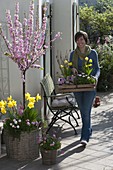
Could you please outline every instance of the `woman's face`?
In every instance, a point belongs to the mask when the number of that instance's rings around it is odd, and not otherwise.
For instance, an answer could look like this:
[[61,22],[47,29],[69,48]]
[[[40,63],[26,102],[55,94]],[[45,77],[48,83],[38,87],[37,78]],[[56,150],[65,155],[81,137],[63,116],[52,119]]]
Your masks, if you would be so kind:
[[81,49],[85,47],[86,43],[84,37],[82,36],[78,38],[76,42],[78,47]]

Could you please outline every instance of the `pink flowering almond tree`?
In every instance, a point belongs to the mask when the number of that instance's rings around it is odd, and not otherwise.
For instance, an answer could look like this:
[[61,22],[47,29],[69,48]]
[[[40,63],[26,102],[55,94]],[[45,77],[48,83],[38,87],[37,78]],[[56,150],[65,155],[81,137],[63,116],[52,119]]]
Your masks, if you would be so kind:
[[[23,21],[24,22],[20,22],[19,13],[19,2],[16,3],[14,18],[14,22],[13,22],[11,17],[10,10],[7,10],[6,12],[6,16],[7,24],[9,32],[10,37],[10,41],[8,41],[8,40],[4,34],[1,23],[0,26],[0,34],[4,40],[8,50],[9,51],[4,53],[4,54],[14,61],[18,66],[18,67],[20,70],[22,75],[23,85],[23,105],[25,108],[25,79],[26,71],[30,68],[36,68],[41,69],[41,67],[39,63],[39,60],[42,55],[45,54],[50,42],[47,42],[45,45],[45,36],[47,19],[46,14],[46,9],[47,11],[46,5],[43,9],[44,13],[42,20],[42,24],[41,28],[39,28],[38,17],[35,23],[34,16],[34,4],[33,0],[30,2],[29,9],[29,15],[27,19],[25,15]],[[60,33],[59,31],[51,41],[55,41],[56,39],[60,37]]]

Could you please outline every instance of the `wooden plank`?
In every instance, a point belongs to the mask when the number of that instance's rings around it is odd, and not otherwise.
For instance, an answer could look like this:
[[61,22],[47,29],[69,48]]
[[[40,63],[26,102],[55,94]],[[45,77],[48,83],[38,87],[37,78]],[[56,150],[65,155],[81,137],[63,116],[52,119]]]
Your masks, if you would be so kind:
[[95,89],[93,88],[83,88],[85,89],[81,88],[76,89],[78,88],[74,89],[58,89],[58,92],[61,93],[75,92],[89,91],[93,91]]
[[95,84],[86,84],[76,85],[68,84],[64,84],[62,85],[58,85],[59,90],[60,89],[62,89],[69,88],[67,89],[80,88],[91,88],[95,87]]
[[62,84],[64,85],[58,85],[57,88],[58,92],[62,93],[71,92],[75,92],[88,91],[92,91],[96,88],[95,84],[90,84],[78,85],[74,85],[70,84],[72,85]]

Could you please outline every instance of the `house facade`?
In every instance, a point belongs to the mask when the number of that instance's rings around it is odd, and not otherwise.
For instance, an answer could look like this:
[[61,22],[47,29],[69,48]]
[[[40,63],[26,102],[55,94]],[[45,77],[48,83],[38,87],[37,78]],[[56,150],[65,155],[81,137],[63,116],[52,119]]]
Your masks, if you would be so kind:
[[[30,92],[32,95],[36,95],[36,93],[41,93],[41,91],[40,82],[44,75],[49,72],[53,77],[54,78],[58,69],[55,56],[56,56],[57,52],[58,51],[62,53],[64,55],[67,49],[68,50],[73,50],[75,45],[74,44],[74,35],[79,28],[79,20],[78,5],[78,1],[76,0],[34,0],[35,6],[35,11],[36,13],[37,5],[39,6],[38,14],[39,12],[39,23],[41,26],[42,16],[42,7],[45,2],[46,2],[48,7],[47,16],[48,14],[47,32],[49,36],[47,36],[47,40],[51,40],[54,35],[58,32],[62,32],[62,40],[58,40],[53,43],[51,48],[48,49],[46,55],[41,57],[40,60],[41,66],[44,67],[44,70],[30,69],[27,71],[26,78],[26,91]],[[8,57],[4,56],[3,52],[7,49],[4,42],[0,36],[0,99],[5,98],[10,95],[12,95],[19,102],[22,98],[22,93],[21,95],[22,88],[22,84],[21,73],[16,64],[11,60]],[[12,19],[13,18],[15,9],[15,2],[18,1],[20,5],[20,20],[22,20],[24,15],[24,13],[28,14],[30,0],[9,0],[5,0],[1,2],[0,9],[0,22],[7,37],[9,38],[9,36],[6,21],[6,9],[9,9],[11,12]]]

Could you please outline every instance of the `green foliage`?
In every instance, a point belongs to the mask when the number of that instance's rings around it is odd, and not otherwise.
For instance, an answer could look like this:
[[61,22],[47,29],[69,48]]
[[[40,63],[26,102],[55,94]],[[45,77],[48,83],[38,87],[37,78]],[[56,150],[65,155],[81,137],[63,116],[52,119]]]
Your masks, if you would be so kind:
[[60,54],[60,57],[56,56],[57,61],[61,74],[60,78],[61,77],[67,78],[67,77],[72,75],[72,71],[70,67],[71,65],[72,67],[72,62],[70,62],[69,63],[68,58],[66,55],[63,59],[62,57]]
[[84,5],[86,6],[80,6],[80,29],[86,31],[90,36],[90,31],[89,27],[92,28],[92,22],[94,18],[95,14],[94,7],[93,6],[89,7],[87,6],[89,5]]
[[110,10],[113,5],[113,1],[111,0],[97,0],[97,5],[96,3],[95,9],[101,13],[105,12],[106,10]]
[[92,76],[88,76],[84,74],[78,74],[74,80],[74,84],[79,84],[77,85],[81,84],[79,85],[86,84],[95,84],[96,82],[96,81]]
[[74,84],[95,84],[96,82],[95,78],[92,76],[91,75],[92,70],[93,72],[92,63],[93,63],[92,59],[90,59],[87,57],[85,57],[83,66],[82,67],[82,71],[79,70],[80,73],[81,71],[81,74],[79,74],[75,77],[74,82]]
[[[112,34],[113,36],[113,1],[109,0],[98,0],[96,6],[89,6],[85,4],[85,5],[80,7],[80,29],[87,32],[88,33],[90,42],[92,47],[96,49],[97,52],[99,57],[99,61],[101,68],[101,73],[98,81],[97,90],[100,91],[109,91],[107,90],[113,89],[113,39]],[[97,40],[99,39],[99,44],[97,44]],[[106,38],[110,40],[107,40],[106,42]]]
[[90,59],[87,57],[85,57],[84,62],[84,64],[82,68],[83,72],[88,76],[90,76],[91,73],[93,69],[92,66],[92,61],[93,63],[92,59]]
[[19,104],[19,106],[17,106],[17,102],[11,97],[13,96],[8,97],[7,100],[1,100],[0,103],[0,111],[2,114],[6,114],[6,118],[7,117],[4,121],[4,128],[8,133],[14,137],[19,137],[22,131],[23,132],[29,132],[33,130],[38,129],[40,126],[41,128],[41,119],[39,115],[38,116],[38,111],[39,110],[35,109],[35,103],[39,101],[37,100],[41,100],[41,96],[38,94],[37,93],[36,97],[30,97],[32,96],[28,93],[25,94],[26,102],[25,108],[24,109],[23,105]]
[[33,107],[32,109],[27,108],[23,113],[22,115],[16,114],[17,115],[11,114],[9,114],[9,117],[5,120],[4,125],[4,129],[6,129],[11,136],[15,137],[19,137],[22,131],[23,132],[31,132],[31,131],[36,129],[40,127],[41,125],[41,119],[38,115],[37,110],[36,111]]
[[106,38],[107,40],[108,41],[103,44],[99,44],[95,47],[99,57],[99,61],[101,69],[101,73],[99,79],[97,89],[99,91],[107,91],[113,89],[113,37],[110,36]]
[[[91,43],[96,43],[98,37],[103,37],[104,35],[108,35],[112,34],[113,28],[113,2],[112,2],[109,0],[107,4],[106,1],[102,0],[100,0],[95,7],[93,6],[88,7],[88,5],[80,6],[80,29],[86,31],[88,33],[89,37]],[[100,8],[98,7],[100,7],[105,10],[99,10]]]

